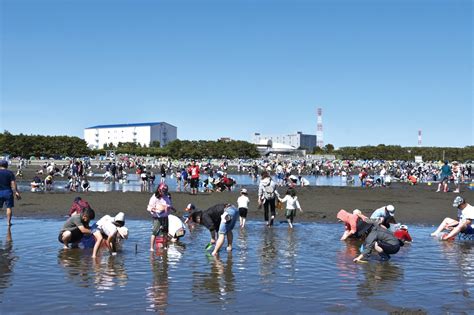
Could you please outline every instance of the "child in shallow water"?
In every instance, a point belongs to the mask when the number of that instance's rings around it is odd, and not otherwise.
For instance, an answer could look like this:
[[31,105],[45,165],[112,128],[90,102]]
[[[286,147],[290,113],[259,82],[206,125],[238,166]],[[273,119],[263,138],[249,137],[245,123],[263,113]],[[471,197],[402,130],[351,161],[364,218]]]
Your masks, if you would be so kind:
[[304,212],[301,208],[294,189],[288,189],[284,198],[282,198],[278,197],[281,203],[286,202],[286,212],[285,212],[288,223],[290,228],[293,228],[293,223],[295,215],[296,217],[296,212],[297,208],[300,212]]

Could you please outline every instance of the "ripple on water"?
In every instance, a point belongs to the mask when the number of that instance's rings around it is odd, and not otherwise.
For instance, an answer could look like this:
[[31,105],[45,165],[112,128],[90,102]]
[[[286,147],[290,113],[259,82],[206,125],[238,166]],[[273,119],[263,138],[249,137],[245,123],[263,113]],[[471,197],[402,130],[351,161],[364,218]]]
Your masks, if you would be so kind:
[[[319,313],[332,312],[381,313],[401,310],[439,312],[469,311],[473,308],[472,291],[474,287],[474,242],[442,242],[430,237],[428,228],[412,226],[410,231],[416,242],[403,248],[387,263],[354,264],[352,260],[358,253],[360,243],[338,241],[343,227],[333,224],[296,224],[292,231],[286,224],[278,224],[271,229],[258,222],[250,221],[244,231],[235,230],[233,253],[222,252],[219,258],[210,257],[204,249],[209,239],[209,232],[199,227],[187,234],[182,243],[170,245],[168,249],[150,253],[147,246],[150,234],[150,222],[129,220],[130,237],[116,257],[104,252],[98,260],[91,259],[91,250],[62,250],[56,235],[64,222],[52,220],[17,220],[12,228],[11,241],[0,229],[0,307],[3,312],[76,312],[89,311],[100,312],[127,311],[138,314],[145,311],[174,313],[214,311],[235,312],[254,312],[261,310],[278,314],[288,312]],[[35,304],[24,303],[24,296],[35,296]],[[40,233],[31,227],[42,227]]]

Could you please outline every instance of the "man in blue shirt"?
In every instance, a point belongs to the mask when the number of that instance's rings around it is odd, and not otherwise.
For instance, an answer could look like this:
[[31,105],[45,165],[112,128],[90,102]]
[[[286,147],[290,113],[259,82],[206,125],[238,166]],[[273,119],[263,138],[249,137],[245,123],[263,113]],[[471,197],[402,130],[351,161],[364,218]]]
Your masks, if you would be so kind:
[[3,208],[4,203],[6,208],[7,225],[11,227],[12,209],[14,206],[14,194],[18,200],[21,198],[19,191],[18,192],[15,176],[11,171],[7,169],[8,167],[8,162],[5,160],[0,160],[0,208]]
[[391,223],[395,224],[396,222],[394,218],[395,209],[393,205],[389,205],[382,207],[375,210],[370,217],[371,220],[375,223],[387,227],[385,228],[390,228],[390,223]]

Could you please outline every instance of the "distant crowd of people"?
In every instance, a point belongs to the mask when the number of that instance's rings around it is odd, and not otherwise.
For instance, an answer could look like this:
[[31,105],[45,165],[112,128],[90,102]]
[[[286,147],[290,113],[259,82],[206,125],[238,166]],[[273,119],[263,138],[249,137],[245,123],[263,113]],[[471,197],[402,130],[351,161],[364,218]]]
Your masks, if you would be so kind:
[[[189,225],[200,224],[209,229],[211,236],[207,249],[212,250],[211,254],[217,256],[227,239],[227,250],[231,251],[233,247],[233,236],[232,231],[238,220],[241,230],[245,228],[250,201],[247,189],[241,188],[239,198],[234,202],[215,205],[206,210],[201,210],[190,203],[185,210],[184,222],[176,216],[168,186],[164,179],[157,187],[149,201],[147,209],[153,220],[150,242],[150,251],[154,251],[157,246],[166,247],[167,242],[177,241],[184,236]],[[389,260],[391,255],[396,254],[404,244],[413,241],[406,225],[397,224],[395,217],[395,206],[387,205],[377,209],[368,217],[356,208],[351,212],[341,209],[337,214],[337,219],[344,223],[345,229],[340,240],[359,239],[364,241],[358,256],[354,258],[354,262],[365,262],[374,252],[383,260]],[[90,223],[95,217],[95,212],[87,202],[78,197],[74,201],[69,213],[70,217],[60,231],[58,238],[65,248],[81,246],[93,248],[92,257],[98,257],[101,248],[108,248],[112,256],[116,254],[121,241],[128,238],[128,230],[125,226],[125,214],[119,211],[115,216],[105,215],[92,225]],[[283,185],[279,175],[283,164],[277,163],[275,167],[276,176],[271,176],[268,166],[261,171],[256,202],[259,208],[263,208],[263,218],[267,227],[272,228],[276,215],[276,208],[284,204],[284,213],[289,229],[294,229],[294,221],[298,211],[303,211],[297,196],[296,188],[290,183],[286,183],[286,192],[282,197],[277,189]],[[474,235],[474,208],[460,195],[453,200],[453,206],[458,210],[457,219],[447,217],[431,235],[445,241],[451,240],[458,235]],[[15,199],[21,199],[14,173],[8,170],[8,162],[0,159],[0,205],[7,207],[7,224],[11,225],[12,211]],[[457,162],[451,165],[446,161],[437,172],[440,180],[437,191],[448,191],[445,187],[447,180],[455,174],[463,171]],[[191,194],[197,194],[201,169],[197,162],[193,160],[187,166],[186,171]],[[92,166],[76,161],[65,167],[72,177],[83,178],[87,169]],[[118,174],[113,170],[123,171],[123,165],[110,162],[104,166],[107,172]],[[51,163],[44,165],[49,175],[58,167]],[[136,166],[137,172],[142,168],[139,162]],[[458,187],[454,192],[460,192]],[[395,231],[392,226],[398,226]]]

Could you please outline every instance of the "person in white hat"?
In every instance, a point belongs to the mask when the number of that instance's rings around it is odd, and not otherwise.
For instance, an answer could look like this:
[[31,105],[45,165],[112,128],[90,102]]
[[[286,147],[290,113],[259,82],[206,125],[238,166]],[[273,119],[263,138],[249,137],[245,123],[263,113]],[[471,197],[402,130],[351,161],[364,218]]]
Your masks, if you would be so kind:
[[378,224],[387,228],[390,228],[390,223],[396,224],[396,221],[394,217],[395,209],[393,205],[386,205],[386,206],[379,208],[374,211],[370,217],[370,218],[373,222]]
[[245,226],[248,209],[250,200],[247,195],[248,194],[247,189],[243,188],[244,189],[241,189],[240,195],[237,200],[238,207],[240,218],[240,227],[242,230]]
[[435,232],[431,233],[431,237],[432,236],[438,237],[443,230],[447,230],[450,232],[443,235],[441,240],[448,240],[454,237],[460,233],[470,234],[474,234],[474,207],[466,202],[464,198],[458,195],[453,202],[453,207],[458,208],[458,221],[448,217],[444,219]]
[[128,230],[125,226],[125,217],[123,212],[119,212],[114,218],[108,215],[103,216],[95,225],[95,229],[93,229],[93,235],[95,239],[95,244],[93,250],[92,257],[96,258],[101,246],[104,241],[107,247],[110,251],[112,255],[116,255],[116,250],[118,239],[128,239]]

